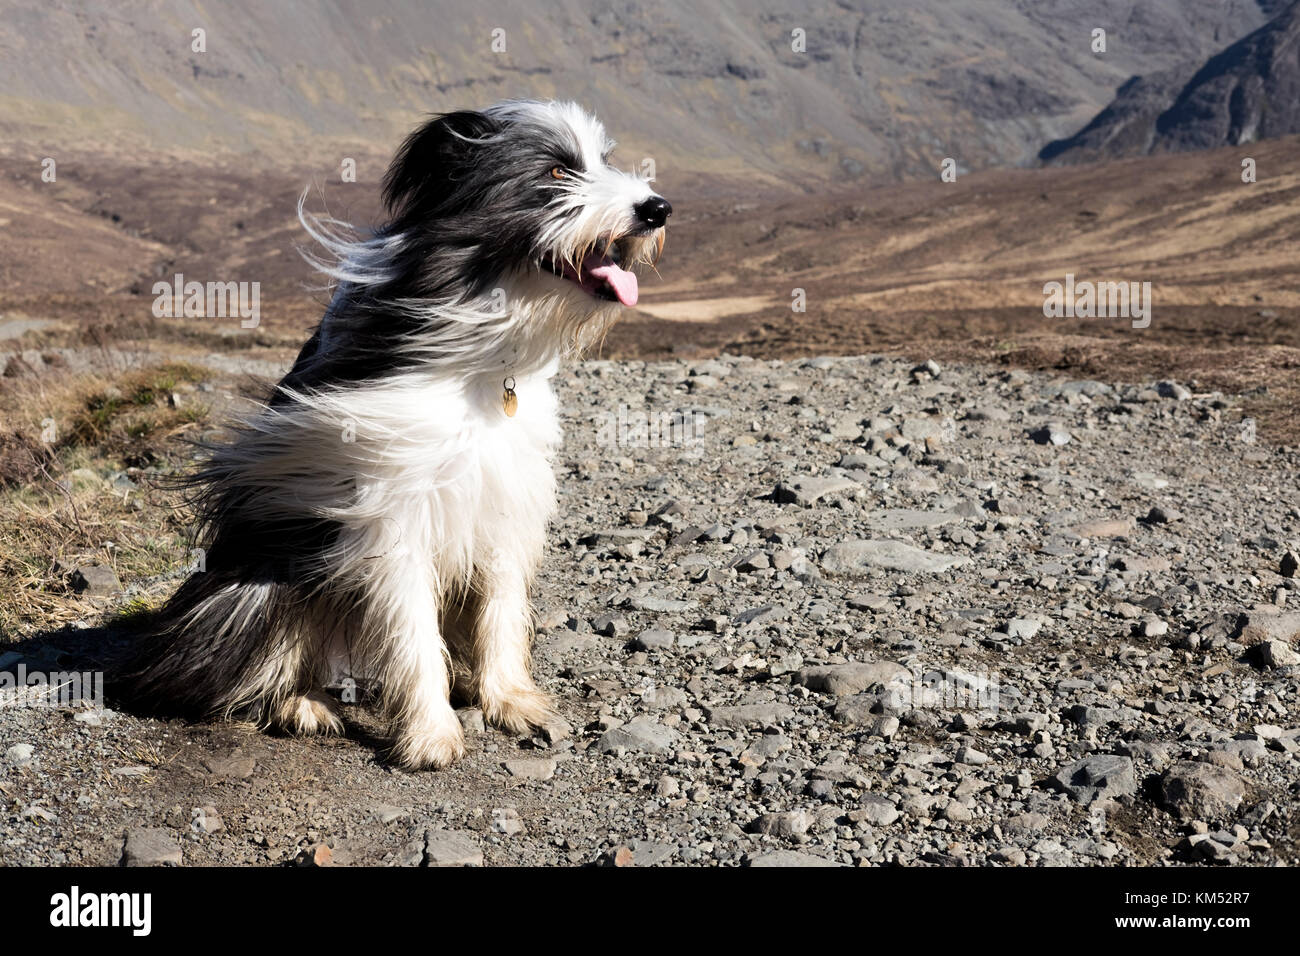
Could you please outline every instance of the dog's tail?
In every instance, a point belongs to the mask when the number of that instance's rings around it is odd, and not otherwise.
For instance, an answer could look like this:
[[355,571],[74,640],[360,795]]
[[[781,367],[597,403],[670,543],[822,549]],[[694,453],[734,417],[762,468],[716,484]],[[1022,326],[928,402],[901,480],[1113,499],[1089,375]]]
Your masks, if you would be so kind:
[[292,613],[295,602],[288,586],[282,582],[236,579],[209,571],[192,574],[164,607],[133,617],[130,626],[138,635],[127,658],[116,669],[112,686],[113,696],[129,706],[160,716],[177,716],[195,719],[243,717],[263,724],[297,691],[301,678],[301,616]]

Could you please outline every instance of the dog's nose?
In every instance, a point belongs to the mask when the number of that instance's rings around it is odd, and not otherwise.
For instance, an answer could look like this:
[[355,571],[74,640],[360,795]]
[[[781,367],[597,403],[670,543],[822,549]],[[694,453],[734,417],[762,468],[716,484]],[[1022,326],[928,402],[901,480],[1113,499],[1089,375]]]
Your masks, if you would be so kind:
[[668,201],[659,196],[653,196],[634,206],[634,212],[640,220],[648,226],[654,228],[662,227],[672,212],[672,206]]

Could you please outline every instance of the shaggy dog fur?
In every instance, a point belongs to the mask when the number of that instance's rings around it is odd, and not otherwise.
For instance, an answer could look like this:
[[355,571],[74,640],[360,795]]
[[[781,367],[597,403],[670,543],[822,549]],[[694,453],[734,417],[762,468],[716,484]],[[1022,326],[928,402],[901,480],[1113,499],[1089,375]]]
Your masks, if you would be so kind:
[[452,692],[478,702],[490,722],[517,733],[547,722],[552,705],[530,677],[531,613],[528,596],[556,499],[551,457],[561,437],[551,380],[560,362],[599,337],[622,308],[637,302],[636,269],[657,260],[670,207],[645,180],[609,166],[611,144],[599,122],[571,103],[505,102],[484,110],[439,115],[406,139],[384,179],[388,225],[361,239],[341,223],[298,212],[306,229],[327,252],[314,263],[338,284],[326,314],[269,401],[214,448],[191,482],[205,561],[157,614],[128,677],[129,697],[154,709],[202,717],[251,716],[264,725],[302,734],[341,731],[338,709],[323,687],[339,673],[373,678],[393,732],[392,758],[408,768],[443,767],[463,755],[462,729],[449,701]]

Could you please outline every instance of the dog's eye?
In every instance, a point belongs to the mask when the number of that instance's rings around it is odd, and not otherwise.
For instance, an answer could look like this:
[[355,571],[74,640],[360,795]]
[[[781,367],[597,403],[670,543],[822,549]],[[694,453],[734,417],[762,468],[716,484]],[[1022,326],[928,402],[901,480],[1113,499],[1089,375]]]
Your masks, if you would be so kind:
[[550,171],[551,177],[557,180],[563,180],[568,178],[569,174],[567,170],[562,166],[555,166]]

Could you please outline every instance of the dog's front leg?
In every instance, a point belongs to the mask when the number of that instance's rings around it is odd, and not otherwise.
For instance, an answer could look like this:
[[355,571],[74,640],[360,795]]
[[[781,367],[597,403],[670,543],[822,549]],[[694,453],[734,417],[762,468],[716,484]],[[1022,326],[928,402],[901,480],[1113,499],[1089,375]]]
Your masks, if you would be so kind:
[[390,561],[380,577],[383,586],[370,598],[371,623],[376,629],[375,651],[379,660],[384,710],[396,732],[391,755],[395,762],[410,769],[441,768],[458,761],[464,754],[463,730],[450,703],[450,682],[446,649],[439,627],[436,591],[430,576],[419,561],[409,559]]
[[530,672],[533,621],[528,595],[529,562],[522,556],[512,557],[499,549],[476,568],[477,610],[474,631],[474,681],[479,702],[488,721],[510,732],[521,733],[543,726],[556,714],[550,698],[536,686]]

